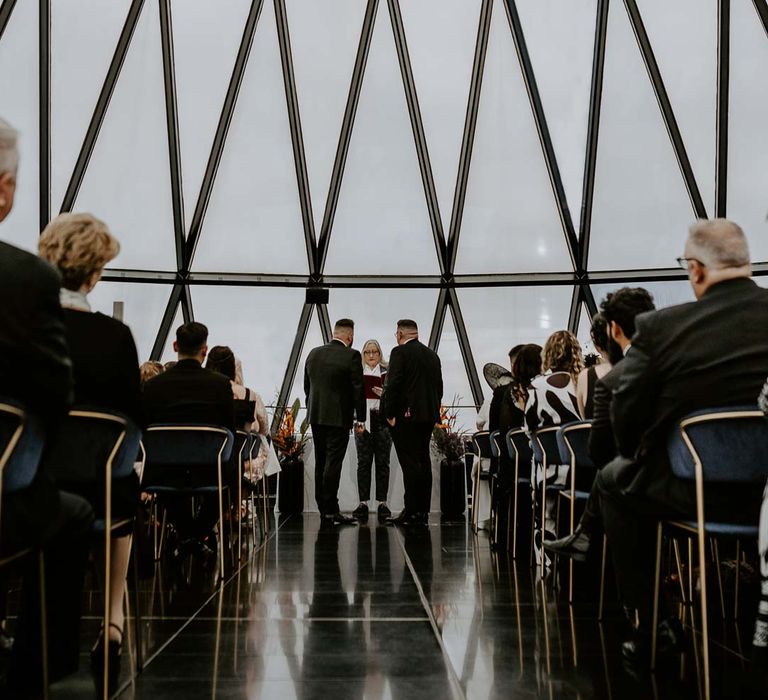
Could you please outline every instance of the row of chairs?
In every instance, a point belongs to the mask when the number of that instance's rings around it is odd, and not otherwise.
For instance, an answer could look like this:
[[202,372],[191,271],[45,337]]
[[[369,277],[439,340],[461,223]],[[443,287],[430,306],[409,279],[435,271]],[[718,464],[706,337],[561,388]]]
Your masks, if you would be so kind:
[[[710,676],[707,567],[707,547],[709,543],[719,590],[723,619],[726,612],[720,569],[718,540],[735,541],[736,555],[734,618],[738,615],[739,587],[739,572],[743,540],[757,540],[758,523],[745,525],[736,518],[732,521],[713,521],[706,518],[704,488],[718,488],[725,484],[746,488],[763,488],[768,476],[768,426],[764,414],[753,405],[702,410],[686,416],[670,435],[667,447],[671,468],[676,477],[694,484],[696,499],[696,520],[660,520],[657,529],[652,633],[651,668],[655,670],[660,590],[665,533],[670,538],[684,605],[693,607],[693,560],[689,559],[687,592],[684,584],[678,537],[685,537],[697,543],[700,593],[704,698],[710,699]],[[569,502],[569,533],[574,532],[576,505],[585,502],[590,493],[577,487],[592,480],[583,476],[584,470],[596,472],[587,450],[591,425],[587,420],[537,430],[529,437],[523,429],[512,429],[505,435],[483,431],[473,435],[474,452],[480,457],[499,458],[505,446],[514,470],[513,487],[507,507],[507,542],[512,527],[512,557],[516,558],[518,489],[521,484],[530,487],[531,475],[529,470],[534,462],[541,465],[544,476],[540,488],[542,507],[542,542],[543,538],[545,494],[556,492]],[[567,464],[569,469],[565,484],[547,483],[547,467],[554,464]],[[604,596],[607,541],[603,537],[598,619],[602,619]],[[497,472],[484,477],[477,468],[473,485],[475,495],[486,478],[493,491],[501,475]],[[498,537],[498,503],[492,515],[494,537]],[[573,564],[571,560],[569,582],[569,603],[573,603]]]
[[[225,523],[229,522],[229,550],[234,539],[234,520],[238,523],[237,543],[242,553],[242,510],[245,496],[250,501],[251,533],[255,543],[257,518],[264,532],[268,526],[266,478],[262,477],[257,483],[243,482],[244,466],[258,454],[261,444],[259,435],[239,431],[234,435],[225,428],[203,425],[152,425],[143,433],[126,417],[117,413],[89,407],[74,407],[68,414],[53,443],[46,445],[38,422],[16,401],[0,397],[0,509],[3,495],[21,491],[31,484],[43,460],[50,475],[71,484],[103,485],[104,490],[105,516],[95,521],[93,531],[96,541],[103,540],[105,555],[105,592],[110,587],[111,542],[113,535],[134,533],[137,521],[136,517],[117,519],[112,517],[112,482],[129,476],[138,461],[140,478],[146,462],[170,470],[216,465],[216,483],[192,487],[164,484],[156,480],[143,488],[153,496],[155,539],[157,543],[157,497],[175,492],[192,498],[217,494],[219,514],[219,581],[224,577]],[[44,558],[42,551],[29,548],[0,559],[0,568],[24,557],[36,555],[39,561],[41,597],[43,688],[47,695],[47,671],[45,613]],[[137,672],[141,670],[140,611],[138,602],[137,549],[134,545],[134,594]],[[224,470],[235,450],[238,480],[236,510],[231,509],[231,495],[226,484]],[[108,697],[108,645],[105,644],[103,697]],[[104,628],[109,628],[109,604],[105,594]],[[257,512],[256,497],[262,502],[262,508]],[[228,510],[223,509],[225,495],[228,501]]]

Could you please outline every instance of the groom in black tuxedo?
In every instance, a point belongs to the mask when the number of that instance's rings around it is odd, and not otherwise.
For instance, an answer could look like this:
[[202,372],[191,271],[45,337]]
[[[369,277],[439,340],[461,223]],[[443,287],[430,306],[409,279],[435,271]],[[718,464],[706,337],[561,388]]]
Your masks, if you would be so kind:
[[361,353],[351,348],[354,338],[354,322],[349,319],[341,319],[335,323],[332,340],[325,345],[314,348],[308,355],[305,365],[304,387],[309,420],[312,430],[315,453],[315,497],[324,522],[331,524],[356,524],[356,520],[339,513],[338,492],[342,465],[355,415],[357,419],[354,426],[356,431],[361,432],[365,427],[366,408]]
[[400,525],[426,524],[430,508],[432,481],[430,450],[431,434],[440,417],[440,405],[443,389],[441,365],[438,355],[419,341],[417,324],[410,319],[398,321],[396,335],[398,346],[391,351],[390,362],[382,397],[382,403],[384,414],[392,430],[394,446],[403,471],[405,510],[390,522]]

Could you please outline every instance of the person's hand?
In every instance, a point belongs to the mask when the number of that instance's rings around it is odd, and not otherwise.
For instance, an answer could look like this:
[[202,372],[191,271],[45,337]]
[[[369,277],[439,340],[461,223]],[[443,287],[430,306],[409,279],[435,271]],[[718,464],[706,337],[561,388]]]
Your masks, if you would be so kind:
[[395,427],[396,422],[396,418],[392,417],[394,418],[388,418],[387,421],[390,427]]
[[375,395],[381,397],[383,392],[383,391],[381,387],[372,387],[372,390]]

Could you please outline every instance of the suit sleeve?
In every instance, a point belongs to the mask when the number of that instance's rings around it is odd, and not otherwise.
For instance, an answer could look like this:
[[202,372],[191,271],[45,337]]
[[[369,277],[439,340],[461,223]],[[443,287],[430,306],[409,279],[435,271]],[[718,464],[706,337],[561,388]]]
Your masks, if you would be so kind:
[[636,321],[637,329],[624,361],[623,371],[617,387],[614,391],[611,407],[611,421],[619,454],[628,458],[634,458],[643,435],[654,419],[656,412],[656,399],[659,388],[659,380],[649,339],[653,337],[652,316],[647,317],[639,316]]
[[356,350],[352,352],[350,371],[350,378],[353,395],[353,403],[358,422],[365,422],[367,410],[363,378],[362,359],[360,353]]
[[595,466],[602,467],[616,456],[616,447],[610,417],[610,406],[612,398],[612,390],[600,379],[595,383],[593,404],[594,410],[591,430],[589,435],[588,452]]
[[396,347],[391,351],[390,362],[384,386],[382,400],[382,406],[386,419],[401,417],[403,412],[399,410],[402,402],[402,398],[404,378],[403,372],[404,370],[400,347]]
[[121,362],[124,369],[119,373],[120,381],[124,384],[121,390],[124,413],[128,416],[140,427],[145,426],[144,414],[142,406],[138,356],[134,340],[131,331],[127,326],[123,326],[122,336],[120,347]]

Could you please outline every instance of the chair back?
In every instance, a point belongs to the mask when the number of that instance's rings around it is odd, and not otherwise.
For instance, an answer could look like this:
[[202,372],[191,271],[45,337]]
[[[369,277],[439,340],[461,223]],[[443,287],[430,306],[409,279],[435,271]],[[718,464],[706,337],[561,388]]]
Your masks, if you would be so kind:
[[69,412],[44,455],[43,464],[56,481],[64,483],[104,483],[109,473],[113,479],[125,478],[132,472],[139,450],[141,431],[130,419],[119,413],[91,406],[75,406]]
[[764,483],[768,472],[768,425],[764,414],[755,405],[707,409],[692,413],[683,418],[668,440],[668,453],[673,473],[680,479],[691,480],[699,478],[709,482],[730,483]]
[[561,455],[557,438],[561,425],[542,428],[534,432],[531,441],[531,445],[536,462],[542,465],[546,463],[548,466],[567,463],[567,460],[563,461]]
[[253,460],[257,458],[259,454],[261,448],[262,438],[260,434],[254,432],[250,434],[251,441],[250,445],[250,449],[249,458]]
[[31,484],[37,472],[44,445],[44,434],[38,421],[26,411],[21,404],[10,398],[0,397],[0,495],[22,490]]
[[498,459],[501,455],[501,442],[502,438],[500,430],[497,430],[490,433],[489,437],[491,456]]
[[234,437],[231,431],[223,427],[203,424],[153,424],[146,429],[143,441],[148,465],[154,466],[171,467],[210,466],[228,461],[231,457],[234,443]]
[[588,445],[591,428],[591,421],[574,421],[561,426],[557,434],[558,446],[563,463],[579,468],[596,468],[589,454]]
[[474,453],[481,458],[485,458],[490,459],[493,455],[491,449],[490,431],[480,431],[472,434],[472,441],[475,448]]
[[525,464],[530,465],[533,458],[533,454],[531,446],[531,442],[525,430],[521,428],[516,428],[507,432],[506,437],[507,450],[511,458],[519,467]]
[[250,458],[251,450],[251,434],[245,431],[237,430],[234,435],[233,452],[236,455],[241,472],[245,461]]

